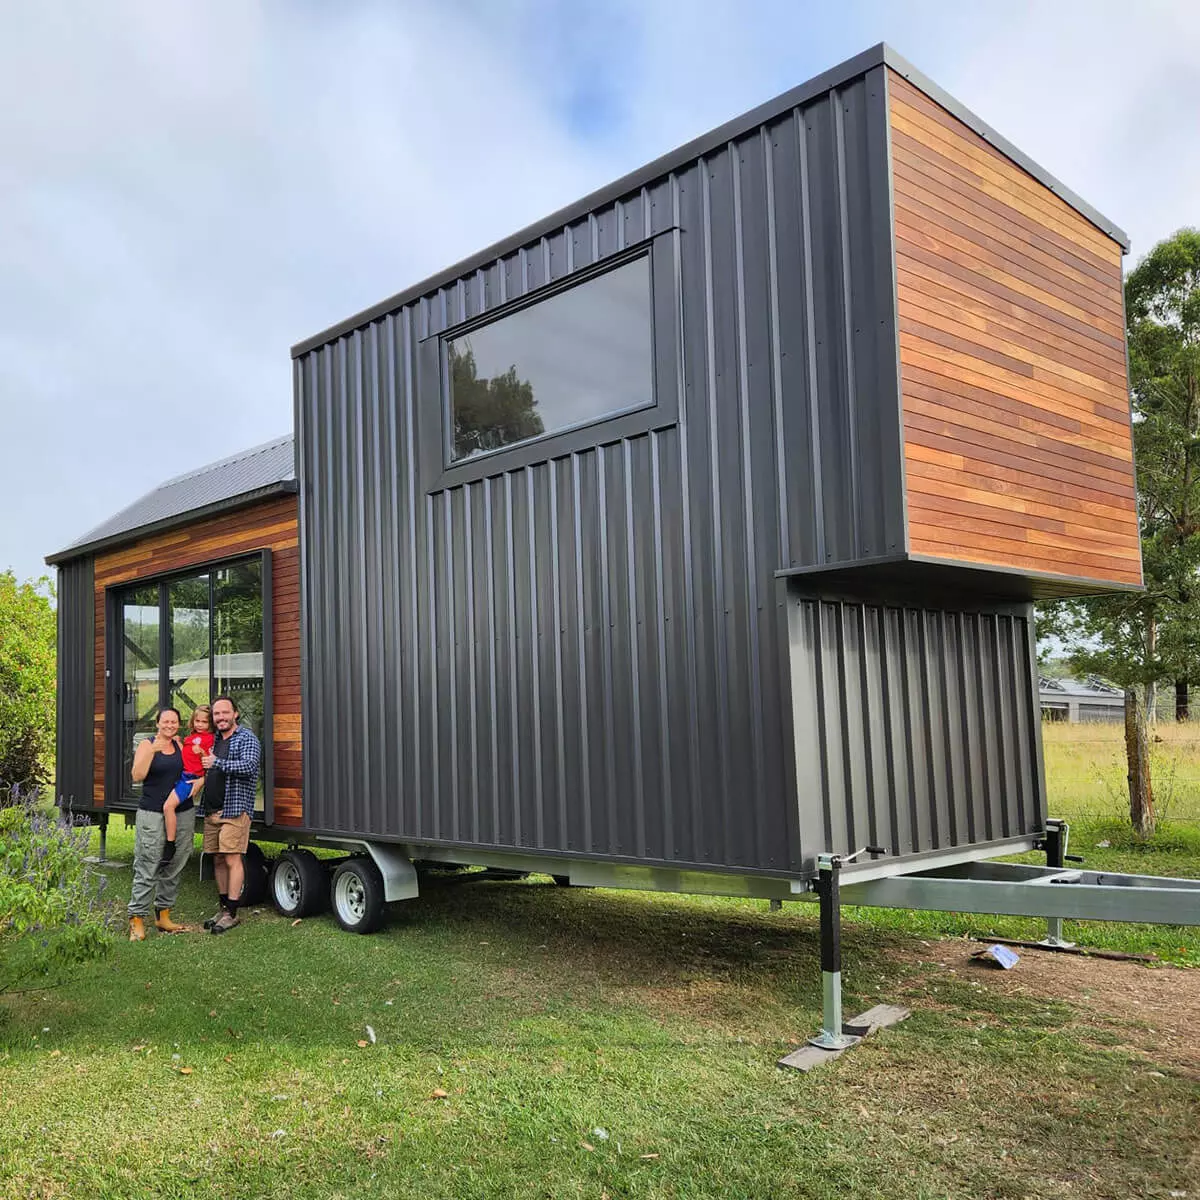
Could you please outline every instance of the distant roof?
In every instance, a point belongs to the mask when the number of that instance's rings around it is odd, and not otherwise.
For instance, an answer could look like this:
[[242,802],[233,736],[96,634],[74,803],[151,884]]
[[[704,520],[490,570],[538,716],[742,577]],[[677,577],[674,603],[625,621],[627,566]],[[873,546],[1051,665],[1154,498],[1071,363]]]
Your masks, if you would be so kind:
[[1090,676],[1084,681],[1068,677],[1058,678],[1039,677],[1039,691],[1044,694],[1051,693],[1059,693],[1068,696],[1087,698],[1097,698],[1123,702],[1124,694],[1122,690],[1094,676]]
[[51,565],[102,547],[131,539],[133,534],[164,527],[206,511],[230,507],[234,504],[283,491],[295,490],[294,438],[290,434],[168,480],[46,560]]

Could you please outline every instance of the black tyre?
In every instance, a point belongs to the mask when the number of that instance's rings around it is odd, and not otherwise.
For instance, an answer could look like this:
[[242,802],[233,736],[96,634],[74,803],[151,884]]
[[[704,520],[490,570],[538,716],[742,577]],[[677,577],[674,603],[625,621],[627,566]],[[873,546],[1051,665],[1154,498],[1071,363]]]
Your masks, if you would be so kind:
[[321,863],[310,851],[303,849],[290,849],[283,852],[276,861],[271,879],[271,899],[277,911],[283,916],[291,918],[303,918],[322,912],[329,897],[329,883]]
[[268,882],[270,871],[270,865],[262,849],[255,842],[250,842],[243,857],[244,869],[244,882],[240,904],[254,906],[262,904],[268,899],[269,893]]
[[338,923],[345,931],[363,934],[375,931],[382,922],[384,914],[384,886],[381,874],[372,860],[364,857],[353,857],[344,861],[334,873],[330,888],[331,908]]

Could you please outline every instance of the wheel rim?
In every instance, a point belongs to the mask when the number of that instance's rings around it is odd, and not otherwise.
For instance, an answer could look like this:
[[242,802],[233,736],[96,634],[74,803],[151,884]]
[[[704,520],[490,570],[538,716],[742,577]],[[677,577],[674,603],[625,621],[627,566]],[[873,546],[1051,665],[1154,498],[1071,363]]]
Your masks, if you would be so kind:
[[299,906],[301,895],[301,885],[300,874],[294,863],[285,860],[278,864],[275,875],[275,888],[276,896],[282,906],[289,910],[293,910]]
[[364,917],[367,907],[365,888],[362,879],[356,872],[350,870],[342,873],[338,880],[336,890],[336,903],[340,914],[350,923],[358,923]]

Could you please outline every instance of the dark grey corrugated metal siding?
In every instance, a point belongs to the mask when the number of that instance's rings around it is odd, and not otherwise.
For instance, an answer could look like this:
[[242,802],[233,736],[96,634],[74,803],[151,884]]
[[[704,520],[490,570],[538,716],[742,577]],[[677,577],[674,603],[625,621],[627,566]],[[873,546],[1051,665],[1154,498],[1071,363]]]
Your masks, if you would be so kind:
[[58,567],[57,596],[57,719],[56,742],[56,798],[61,805],[77,809],[91,807],[93,786],[94,623],[94,575],[92,557],[82,557]]
[[[774,573],[781,568],[852,560],[903,548],[900,455],[883,71],[879,68],[596,211],[582,213],[532,244],[298,359],[296,378],[305,606],[305,813],[311,827],[394,837],[768,870],[800,867],[782,604]],[[674,228],[682,315],[682,385],[676,426],[430,494],[420,485],[418,425],[441,414],[419,411],[419,341],[650,237]]]
[[802,841],[810,855],[825,847],[848,852],[868,844],[882,846],[894,855],[917,853],[1029,834],[1042,827],[1045,815],[1039,747],[1040,727],[1032,667],[1032,607],[970,611],[805,596],[789,600],[792,683]]

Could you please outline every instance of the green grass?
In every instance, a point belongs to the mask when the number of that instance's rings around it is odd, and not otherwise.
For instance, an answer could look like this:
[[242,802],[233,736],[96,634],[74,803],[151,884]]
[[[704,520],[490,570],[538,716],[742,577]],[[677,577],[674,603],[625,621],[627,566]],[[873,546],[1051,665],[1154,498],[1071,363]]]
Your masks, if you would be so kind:
[[[987,987],[988,976],[922,964],[919,938],[978,929],[1042,931],[1037,923],[861,910],[845,927],[846,1012],[854,1013],[882,999],[911,1003],[915,1015],[810,1076],[777,1070],[774,1062],[820,1025],[816,908],[796,904],[771,914],[765,902],[557,888],[545,881],[469,884],[423,879],[421,900],[394,908],[383,932],[364,939],[342,934],[327,916],[294,925],[262,909],[229,935],[149,936],[52,991],[0,1000],[0,1197],[603,1197],[882,1197],[1160,1196],[1196,1188],[1200,1094],[1195,1075],[1160,1052],[1150,1031],[1052,999]],[[1200,849],[1187,822],[1173,818],[1149,847],[1121,839],[1093,789],[1076,801],[1060,786],[1055,743],[1046,739],[1054,811],[1075,820],[1073,843],[1095,865],[1200,875]],[[1090,926],[1085,941],[1195,957],[1193,932]],[[212,886],[189,877],[175,915],[195,922],[212,910]],[[109,854],[131,858],[132,835],[113,829]],[[128,869],[113,871],[119,892],[128,886]]]

